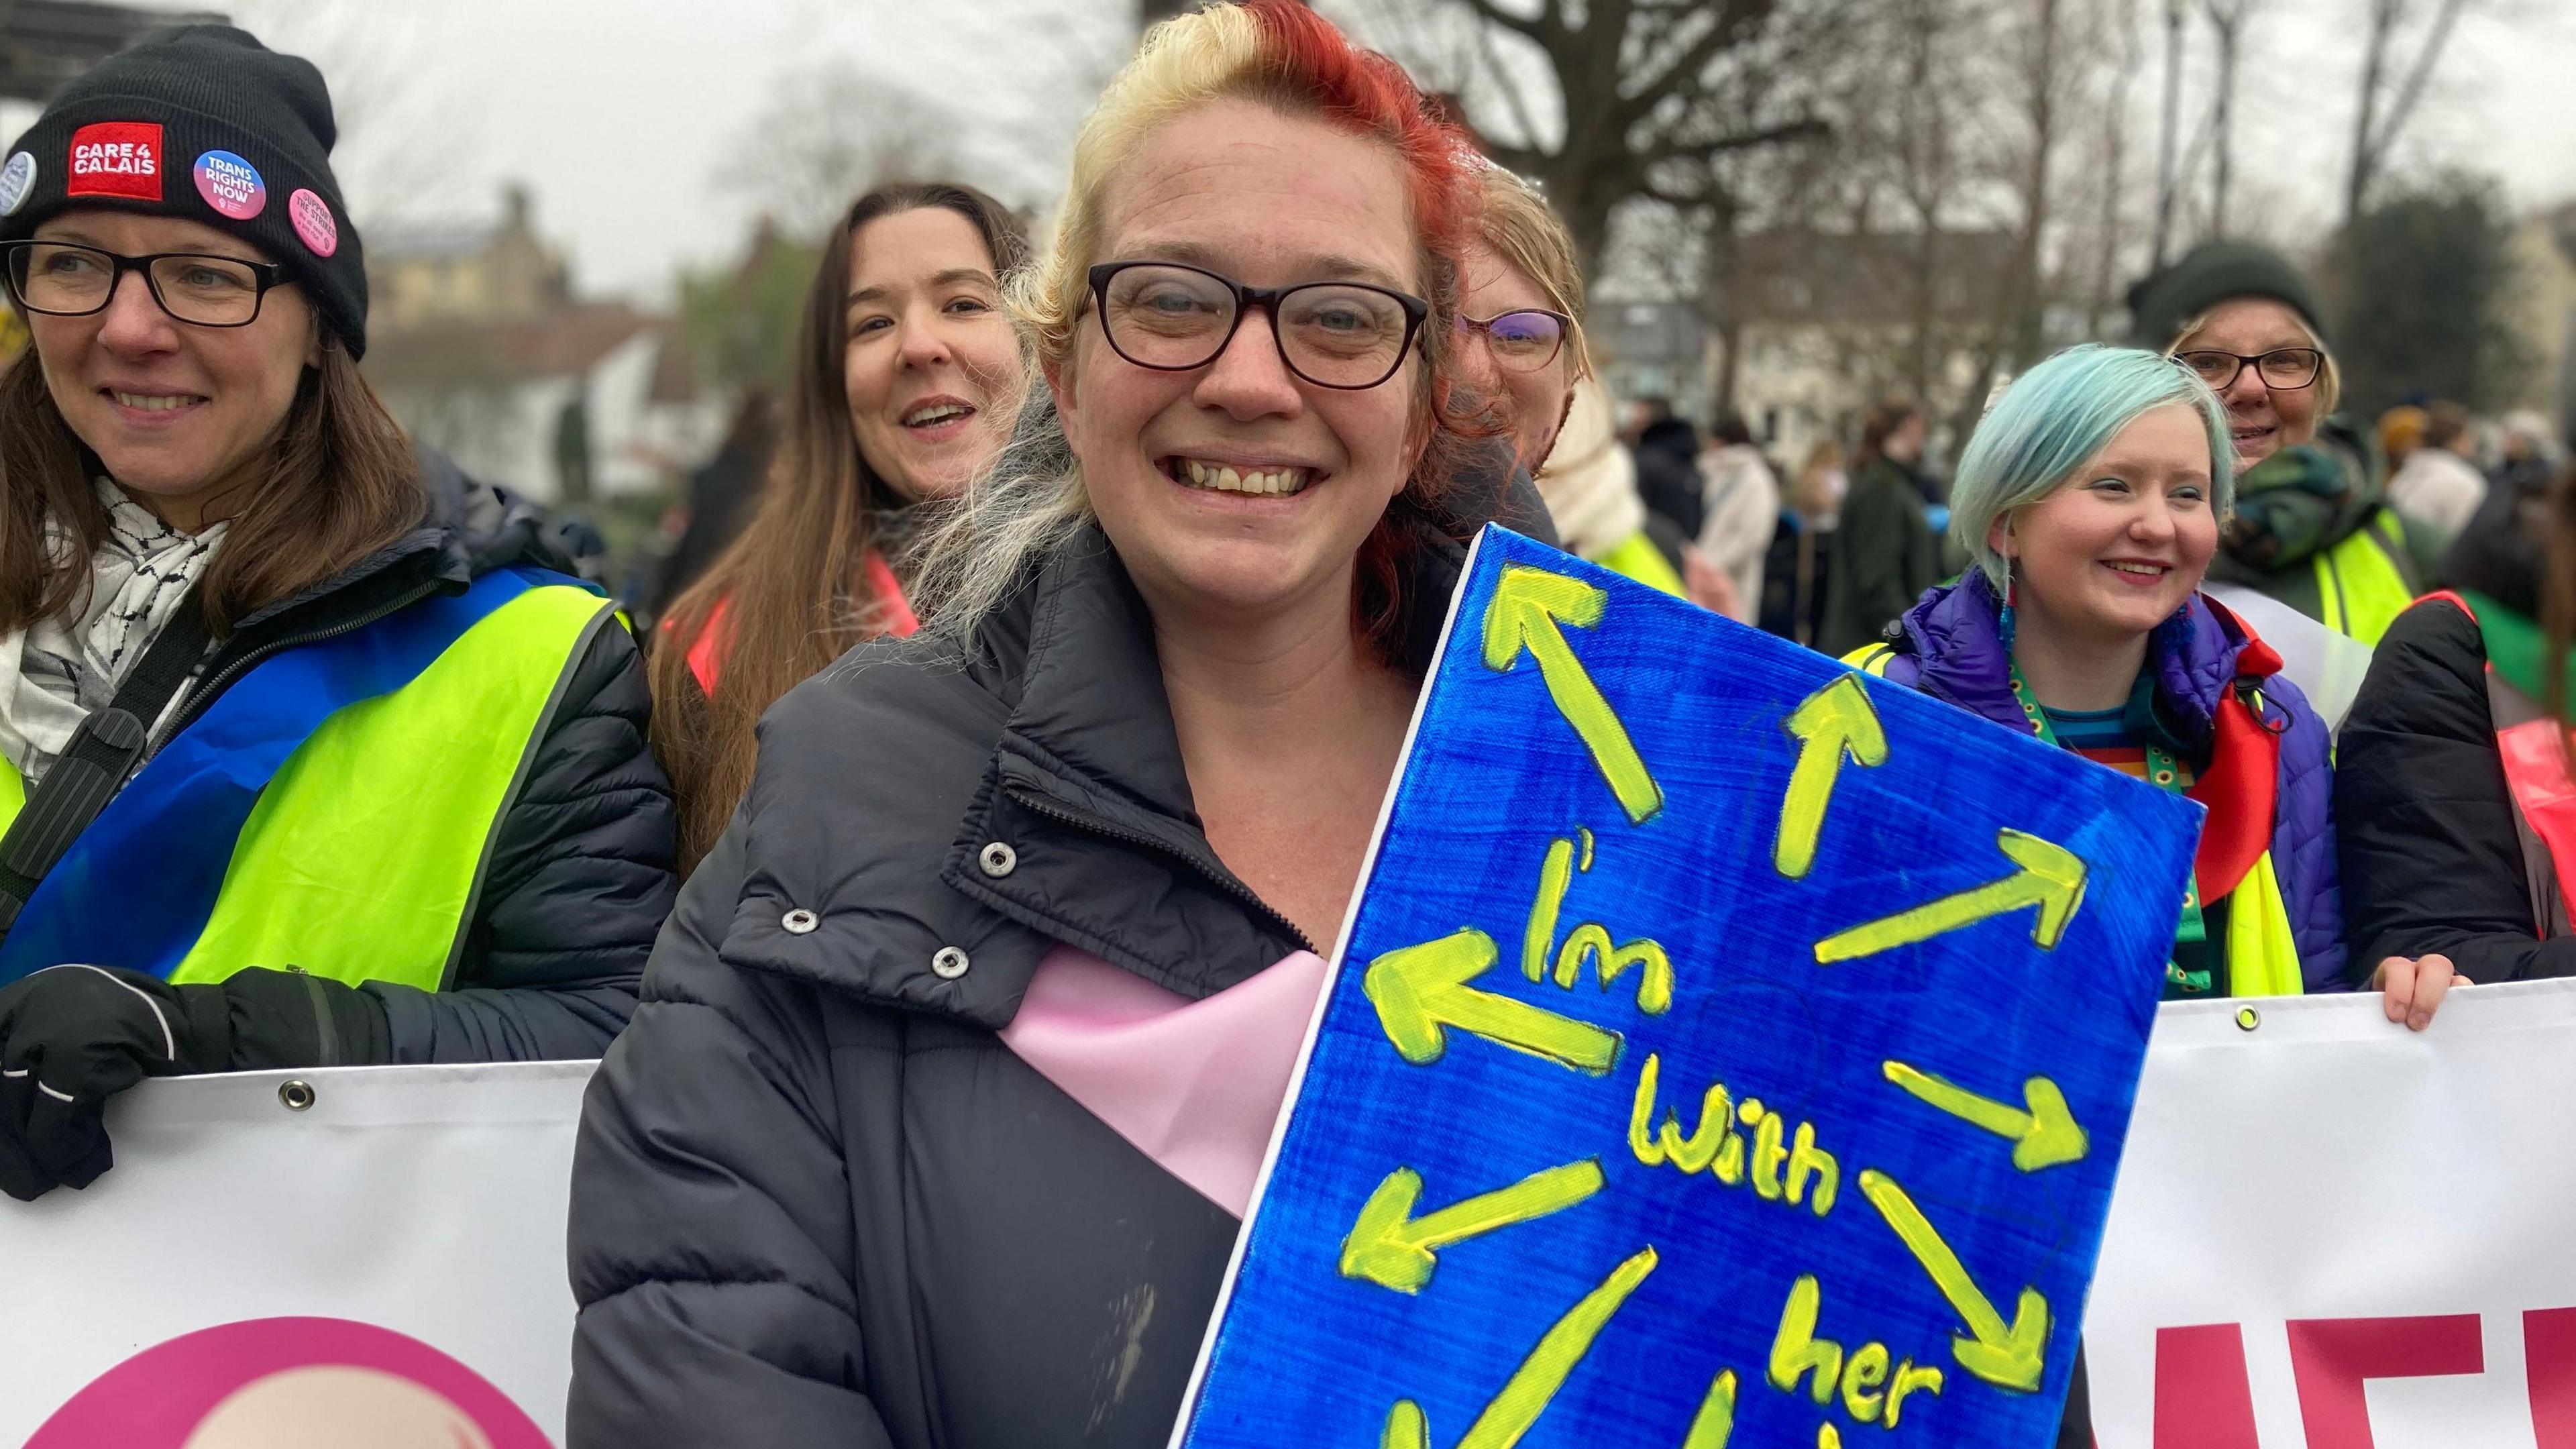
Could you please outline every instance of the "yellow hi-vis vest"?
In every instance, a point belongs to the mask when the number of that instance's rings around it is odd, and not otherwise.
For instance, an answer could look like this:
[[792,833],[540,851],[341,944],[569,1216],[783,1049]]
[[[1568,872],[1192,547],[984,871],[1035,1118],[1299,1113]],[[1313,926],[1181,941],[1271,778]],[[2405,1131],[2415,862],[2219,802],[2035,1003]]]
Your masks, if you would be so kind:
[[[436,990],[449,986],[461,959],[500,825],[571,675],[600,628],[616,619],[614,603],[577,586],[549,585],[528,589],[478,620],[401,688],[337,709],[291,753],[258,799],[236,840],[212,913],[170,980],[211,983],[247,967],[290,967],[352,984],[374,979]],[[24,804],[25,786],[14,769],[0,768],[0,831]],[[136,890],[151,890],[151,861],[132,862]]]
[[[2268,847],[2228,897],[2230,905],[2223,946],[2231,997],[2303,995],[2303,976],[2295,936]],[[1881,643],[1865,646],[1843,657],[1840,662],[1883,679],[1896,651]]]
[[2374,648],[2396,617],[2414,602],[2416,590],[2410,576],[2402,523],[2391,510],[2379,508],[2368,523],[2313,559],[2320,600],[2320,623]]

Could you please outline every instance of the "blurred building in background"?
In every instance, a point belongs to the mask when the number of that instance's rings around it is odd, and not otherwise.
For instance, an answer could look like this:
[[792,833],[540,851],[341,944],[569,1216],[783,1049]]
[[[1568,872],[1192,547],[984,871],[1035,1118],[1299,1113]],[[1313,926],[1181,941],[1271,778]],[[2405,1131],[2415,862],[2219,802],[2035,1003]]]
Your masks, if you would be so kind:
[[722,429],[723,403],[698,399],[672,357],[673,319],[623,301],[581,299],[563,251],[537,232],[534,200],[523,186],[505,187],[499,216],[491,221],[388,228],[369,236],[367,261],[373,312],[365,371],[406,429],[452,456],[470,474],[514,488],[543,503],[581,506],[620,496],[666,492],[675,473],[704,455]]
[[2522,219],[2513,232],[2517,303],[2510,315],[2532,362],[2521,390],[2520,405],[2562,423],[2576,419],[2576,200],[2536,211]]

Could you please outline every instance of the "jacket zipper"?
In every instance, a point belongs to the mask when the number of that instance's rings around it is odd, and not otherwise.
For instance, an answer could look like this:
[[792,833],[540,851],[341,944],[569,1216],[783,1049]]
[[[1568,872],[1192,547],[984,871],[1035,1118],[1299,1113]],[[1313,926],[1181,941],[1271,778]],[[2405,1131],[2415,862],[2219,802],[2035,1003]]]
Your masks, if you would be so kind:
[[250,651],[201,684],[170,723],[151,740],[147,757],[194,721],[218,697],[222,689],[253,666],[285,650],[327,641],[368,626],[437,592],[438,584],[434,579],[394,599],[381,608],[329,627],[278,640]]
[[314,1011],[321,1060],[314,1065],[325,1067],[342,1065],[342,1052],[336,1025],[324,988],[302,966],[289,966],[287,970],[303,980]]
[[1163,841],[1035,798],[1020,789],[1005,787],[1016,803],[1052,820],[1132,845],[1149,849],[1185,863],[1205,879],[1281,929],[1306,950],[1319,954],[1303,932],[1231,875]]

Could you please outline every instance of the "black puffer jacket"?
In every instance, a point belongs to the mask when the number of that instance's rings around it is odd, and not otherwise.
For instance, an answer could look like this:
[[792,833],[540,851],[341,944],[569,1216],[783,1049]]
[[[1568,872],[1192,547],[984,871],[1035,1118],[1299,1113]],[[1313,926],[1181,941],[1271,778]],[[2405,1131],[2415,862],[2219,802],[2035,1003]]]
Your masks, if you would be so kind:
[[2477,623],[2447,602],[2426,601],[2402,613],[2383,638],[2338,739],[2335,808],[2351,970],[2363,982],[2387,956],[2446,955],[2470,981],[2485,983],[2576,974],[2576,936],[2538,940],[2523,848],[2502,767],[2486,680],[2487,650]]
[[[1000,1042],[1043,952],[1063,940],[1194,1000],[1242,981],[1309,943],[1218,862],[1195,816],[1144,609],[1106,541],[1095,531],[1047,563],[1030,586],[980,629],[962,666],[953,641],[876,641],[792,692],[765,718],[758,776],[732,828],[690,881],[647,973],[643,1002],[591,1088],[575,1162],[571,1243],[578,1318],[569,1424],[572,1445],[630,1449],[755,1441],[772,1449],[1017,1449],[1072,1444],[1158,1449],[1167,1441],[1239,1224],[1075,1103]],[[1410,618],[1436,636],[1460,559],[1445,551],[1415,577]],[[978,869],[979,851],[996,840],[1013,846],[1017,864],[998,880]],[[957,975],[932,969],[947,947],[966,953]]]
[[[375,981],[361,987],[259,967],[236,972],[223,984],[237,1019],[262,1028],[235,1035],[233,1067],[561,1059],[597,1056],[627,1020],[653,939],[673,900],[673,811],[668,784],[644,743],[650,700],[639,650],[627,630],[610,619],[598,628],[550,711],[540,743],[505,808],[452,990],[434,993]],[[249,665],[293,644],[350,627],[432,594],[461,592],[474,577],[511,565],[572,571],[573,564],[550,542],[542,516],[522,499],[466,478],[446,459],[423,449],[421,460],[432,507],[425,525],[338,576],[243,619],[203,668],[200,689],[164,727],[171,732],[203,710]]]

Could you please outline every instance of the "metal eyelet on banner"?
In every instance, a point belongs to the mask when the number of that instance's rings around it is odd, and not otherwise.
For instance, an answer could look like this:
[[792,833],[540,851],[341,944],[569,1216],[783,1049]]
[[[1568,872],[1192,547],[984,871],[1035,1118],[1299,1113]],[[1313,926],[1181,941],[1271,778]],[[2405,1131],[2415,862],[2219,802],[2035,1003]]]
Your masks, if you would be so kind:
[[792,934],[811,934],[819,926],[819,918],[814,912],[801,908],[788,910],[781,918],[782,928]]
[[314,1106],[317,1100],[317,1093],[311,1084],[301,1079],[290,1079],[280,1085],[277,1093],[280,1104],[290,1111],[303,1112]]
[[2259,1012],[2250,1006],[2240,1008],[2235,1014],[2234,1020],[2241,1030],[2252,1032],[2259,1028],[2261,1020]]
[[952,980],[963,976],[970,968],[970,959],[967,953],[955,946],[946,946],[938,950],[931,959],[931,970],[939,977]]
[[979,851],[978,863],[981,870],[987,877],[999,879],[1010,875],[1016,866],[1016,851],[1005,842],[994,841],[987,844]]

